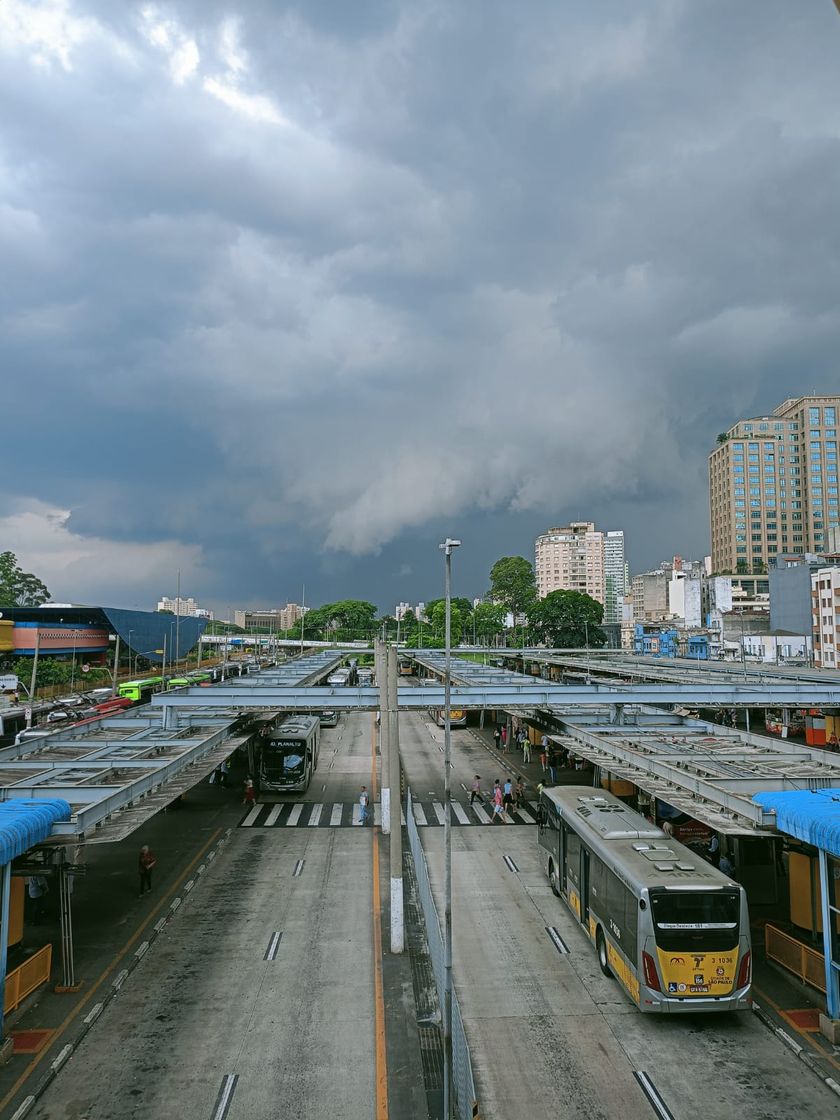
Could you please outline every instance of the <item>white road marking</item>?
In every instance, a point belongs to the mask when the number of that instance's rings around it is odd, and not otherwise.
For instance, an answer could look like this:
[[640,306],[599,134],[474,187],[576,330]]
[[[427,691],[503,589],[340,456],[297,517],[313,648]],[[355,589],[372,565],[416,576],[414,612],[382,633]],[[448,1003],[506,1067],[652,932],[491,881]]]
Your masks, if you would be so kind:
[[264,961],[274,961],[276,958],[282,936],[282,932],[276,930],[271,937],[264,957]]
[[426,826],[428,822],[426,818],[425,812],[422,806],[419,802],[413,802],[412,805],[415,820],[418,826]]
[[334,803],[332,809],[331,817],[329,823],[331,827],[339,826],[341,822],[343,807],[342,803]]
[[554,926],[545,927],[547,933],[560,954],[568,954],[569,950],[568,947]]
[[517,865],[513,859],[509,856],[505,854],[503,857],[504,861],[508,867],[509,870],[514,873],[518,873],[519,869]]
[[457,802],[453,801],[451,804],[452,811],[462,825],[468,825],[471,823],[469,818],[463,807]]
[[293,872],[293,877],[299,877],[302,873],[305,863],[305,859],[298,859],[295,868]]
[[355,826],[361,824],[361,806],[357,803],[352,806],[352,816],[351,823]]
[[282,810],[283,806],[282,804],[277,804],[272,807],[264,823],[264,827],[270,827],[274,825]]
[[528,813],[523,809],[518,809],[515,814],[527,824],[536,824],[535,819]]
[[323,808],[322,803],[318,803],[313,806],[313,810],[307,823],[310,827],[318,826]]
[[250,811],[248,815],[242,823],[242,827],[252,827],[262,812],[263,806],[261,805],[256,805]]
[[223,1077],[221,1087],[218,1094],[212,1116],[212,1120],[225,1120],[229,1110],[238,1079],[238,1075],[234,1074],[227,1074]]
[[634,1071],[634,1076],[651,1104],[660,1120],[673,1120],[673,1116],[654,1085],[649,1076],[645,1071]]
[[470,806],[480,822],[484,824],[490,824],[490,818],[482,806],[475,804]]
[[445,823],[445,813],[444,806],[438,802],[433,802],[432,808],[441,826]]
[[294,805],[288,818],[285,822],[285,826],[289,827],[293,827],[297,824],[303,809],[303,803],[299,803]]

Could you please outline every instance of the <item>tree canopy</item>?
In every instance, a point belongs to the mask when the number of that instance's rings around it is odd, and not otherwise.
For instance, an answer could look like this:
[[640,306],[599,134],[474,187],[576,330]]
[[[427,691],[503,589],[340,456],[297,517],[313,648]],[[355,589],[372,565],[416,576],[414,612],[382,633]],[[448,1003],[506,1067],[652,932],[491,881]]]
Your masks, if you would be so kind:
[[603,616],[603,605],[596,600],[581,592],[566,590],[559,590],[550,593],[535,603],[529,615],[529,627],[538,639],[553,648],[581,648],[587,645],[593,648],[600,648],[606,644],[607,638],[600,626]]
[[14,554],[8,550],[0,554],[0,604],[23,606],[38,606],[48,601],[51,597],[48,589],[44,583],[34,575],[21,569]]
[[528,560],[520,556],[500,558],[493,566],[490,573],[490,596],[494,602],[503,604],[515,617],[521,613],[529,616],[536,601],[536,587],[533,566]]

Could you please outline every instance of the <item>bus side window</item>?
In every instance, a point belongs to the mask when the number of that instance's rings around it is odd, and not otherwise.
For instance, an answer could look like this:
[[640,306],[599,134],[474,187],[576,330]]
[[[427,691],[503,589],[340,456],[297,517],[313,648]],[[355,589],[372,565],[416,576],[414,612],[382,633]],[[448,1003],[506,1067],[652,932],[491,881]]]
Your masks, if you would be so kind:
[[590,857],[589,882],[590,906],[598,915],[603,916],[606,912],[606,869],[603,863],[593,852]]
[[576,833],[572,830],[564,827],[563,830],[565,841],[566,863],[566,870],[568,878],[579,890],[580,864],[580,840]]

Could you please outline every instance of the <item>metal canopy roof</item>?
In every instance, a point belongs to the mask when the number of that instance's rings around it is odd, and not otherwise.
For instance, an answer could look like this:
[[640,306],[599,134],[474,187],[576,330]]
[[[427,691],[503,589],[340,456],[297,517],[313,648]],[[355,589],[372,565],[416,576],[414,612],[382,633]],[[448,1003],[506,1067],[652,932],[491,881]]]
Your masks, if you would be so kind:
[[[614,776],[625,778],[650,795],[663,800],[721,833],[748,835],[775,829],[774,813],[752,799],[760,791],[840,787],[840,756],[826,751],[682,717],[646,705],[628,704],[621,711],[621,722],[617,722],[616,705],[601,692],[601,707],[580,708],[569,704],[541,706],[536,714],[565,733],[549,736],[557,744]],[[462,659],[453,659],[452,678],[460,683],[491,680],[498,673],[506,684],[512,673]],[[438,651],[424,651],[416,660],[436,673],[442,670],[444,659]],[[681,703],[690,703],[688,696],[705,686],[686,686]]]
[[756,800],[767,809],[775,812],[779,826],[784,832],[840,858],[840,797],[835,789],[815,789],[806,791],[770,792],[756,794]]
[[[147,705],[90,724],[65,726],[52,734],[0,750],[0,797],[4,803],[16,798],[34,799],[40,805],[61,797],[70,807],[69,819],[55,821],[45,835],[60,842],[82,839],[90,843],[120,840],[208,774],[245,740],[233,734],[249,695],[264,685],[260,678],[239,678],[243,688],[230,687],[237,699],[211,711],[199,708],[178,714],[177,725],[164,727],[160,711]],[[266,673],[266,678],[286,680],[292,685],[320,678],[346,655],[334,649],[301,658]],[[212,689],[197,688],[203,699]]]

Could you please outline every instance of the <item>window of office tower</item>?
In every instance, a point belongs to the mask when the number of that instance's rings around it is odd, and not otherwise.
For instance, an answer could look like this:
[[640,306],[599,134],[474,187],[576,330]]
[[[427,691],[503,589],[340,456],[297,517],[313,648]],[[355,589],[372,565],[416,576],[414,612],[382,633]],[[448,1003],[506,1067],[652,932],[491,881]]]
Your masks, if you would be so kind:
[[812,425],[820,425],[820,407],[813,407],[809,407],[809,423]]
[[833,406],[826,406],[824,409],[824,423],[827,425],[832,425],[836,423],[836,408]]

